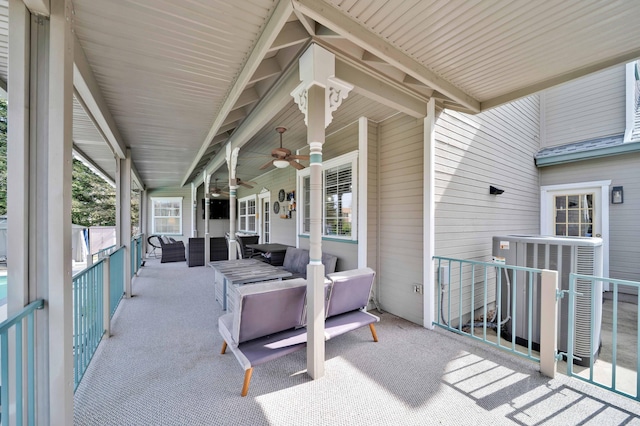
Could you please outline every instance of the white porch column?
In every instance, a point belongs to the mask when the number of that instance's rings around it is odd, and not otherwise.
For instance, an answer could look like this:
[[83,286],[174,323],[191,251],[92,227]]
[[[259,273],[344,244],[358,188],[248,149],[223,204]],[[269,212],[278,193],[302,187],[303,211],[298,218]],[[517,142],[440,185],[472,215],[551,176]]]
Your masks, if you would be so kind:
[[423,186],[424,190],[423,211],[423,265],[423,327],[433,329],[433,322],[435,318],[436,295],[441,289],[436,289],[435,270],[433,258],[435,254],[435,142],[435,122],[436,118],[435,99],[431,98],[428,103],[427,110],[427,115],[423,120]]
[[197,210],[198,206],[197,197],[197,189],[194,182],[191,182],[190,186],[191,192],[191,203],[192,207],[191,212],[191,222],[192,226],[191,235],[192,239],[197,237]]
[[210,192],[210,176],[205,170],[204,181],[204,197],[205,195],[204,203],[205,201],[204,208],[204,252],[205,266],[208,265],[210,257],[210,239],[209,230]]
[[140,231],[143,235],[142,246],[142,253],[144,258],[147,252],[147,238],[149,237],[148,230],[148,192],[146,189],[140,191],[140,209],[139,213],[140,227]]
[[[73,391],[71,241],[72,110],[73,88],[73,47],[71,2],[67,0],[52,0],[49,19],[31,15],[21,0],[10,0],[9,11],[9,95],[8,192],[8,233],[12,248],[8,260],[8,315],[19,312],[28,302],[41,298],[46,299],[45,310],[36,314],[35,342],[36,394],[36,424],[73,424]],[[10,405],[7,424],[15,424],[15,413]],[[10,380],[15,381],[14,370],[10,367]]]
[[230,200],[229,204],[230,212],[229,247],[229,260],[237,259],[237,243],[235,233],[236,233],[237,211],[236,213],[237,190],[236,168],[239,148],[235,148],[232,150],[230,145],[228,144],[226,148],[226,159],[229,172],[229,188]]
[[308,335],[307,358],[307,372],[314,379],[324,376],[325,345],[324,336],[324,266],[321,261],[322,257],[322,199],[323,195],[322,184],[322,146],[325,140],[325,129],[332,120],[332,111],[336,110],[352,88],[352,86],[335,78],[335,55],[314,43],[309,46],[298,62],[301,84],[291,93],[304,115],[307,126],[307,136],[310,152],[310,262],[307,268],[307,325]]
[[116,194],[116,247],[125,246],[125,260],[123,264],[124,271],[125,295],[129,299],[131,296],[131,241],[131,161],[130,150],[127,149],[125,159],[117,159]]

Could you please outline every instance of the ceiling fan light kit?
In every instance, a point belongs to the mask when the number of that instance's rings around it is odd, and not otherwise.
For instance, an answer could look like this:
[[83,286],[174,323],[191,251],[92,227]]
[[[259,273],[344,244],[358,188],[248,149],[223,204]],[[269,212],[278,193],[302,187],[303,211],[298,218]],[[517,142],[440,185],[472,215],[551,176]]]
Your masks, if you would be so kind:
[[273,166],[283,169],[290,165],[296,169],[301,170],[305,168],[305,166],[294,160],[309,160],[309,155],[293,155],[289,149],[283,147],[282,140],[283,136],[282,135],[287,129],[284,127],[275,127],[280,136],[280,147],[272,150],[271,154],[272,160],[260,167],[261,170]]

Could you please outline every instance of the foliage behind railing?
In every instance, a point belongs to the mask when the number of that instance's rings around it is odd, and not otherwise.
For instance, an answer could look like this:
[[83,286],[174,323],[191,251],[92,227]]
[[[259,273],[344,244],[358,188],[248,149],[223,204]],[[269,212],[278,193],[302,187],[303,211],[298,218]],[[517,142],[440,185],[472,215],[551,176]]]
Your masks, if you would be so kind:
[[[2,424],[9,424],[9,407],[14,406],[15,424],[19,425],[26,424],[35,424],[35,379],[36,375],[35,366],[35,310],[44,308],[44,300],[40,299],[29,304],[18,313],[12,316],[0,324],[0,366],[1,382],[0,395],[2,407],[1,412],[1,418],[5,420]],[[10,373],[13,377],[12,379],[16,387],[10,390]],[[27,351],[26,356],[27,364],[25,373],[23,362],[25,358],[24,349]],[[10,359],[9,347],[13,348]],[[10,400],[10,396],[15,396],[15,401]],[[14,362],[10,371],[10,361]],[[26,377],[26,385],[22,382]]]

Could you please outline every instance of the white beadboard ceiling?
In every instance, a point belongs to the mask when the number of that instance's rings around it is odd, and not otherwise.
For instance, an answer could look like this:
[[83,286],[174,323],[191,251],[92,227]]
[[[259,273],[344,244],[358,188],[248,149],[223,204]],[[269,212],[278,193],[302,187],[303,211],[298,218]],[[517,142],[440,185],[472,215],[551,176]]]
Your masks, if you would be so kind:
[[[290,128],[284,136],[285,146],[293,150],[304,145],[305,131],[303,116],[290,99],[282,111],[271,111],[265,125],[252,127],[252,136],[239,140],[237,129],[251,128],[256,108],[312,40],[335,53],[345,63],[363,72],[350,74],[358,86],[335,114],[329,133],[364,116],[378,122],[404,107],[419,115],[423,105],[433,96],[441,106],[474,113],[595,71],[640,57],[640,1],[547,0],[543,2],[475,0],[240,0],[232,2],[225,0],[73,0],[75,34],[82,52],[92,74],[85,88],[94,84],[98,99],[74,101],[74,147],[111,178],[115,172],[114,152],[103,138],[130,148],[134,165],[146,188],[176,187],[202,178],[204,170],[224,180],[225,166],[217,170],[226,142],[240,147],[238,175],[247,181],[255,177],[278,142],[275,126]],[[8,35],[8,1],[0,0],[0,84],[7,81]],[[376,83],[364,88],[364,75],[385,83],[387,92],[373,93]],[[94,105],[105,105],[106,119],[97,118]],[[111,122],[115,131],[94,128]],[[76,96],[86,96],[89,92],[78,86]]]

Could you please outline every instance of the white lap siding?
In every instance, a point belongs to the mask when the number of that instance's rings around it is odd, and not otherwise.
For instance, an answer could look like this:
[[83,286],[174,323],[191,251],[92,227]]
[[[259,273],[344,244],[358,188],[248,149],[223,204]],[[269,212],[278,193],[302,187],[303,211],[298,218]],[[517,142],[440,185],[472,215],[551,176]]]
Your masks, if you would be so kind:
[[[539,99],[534,96],[473,116],[446,110],[441,113],[436,122],[435,189],[436,193],[435,222],[435,255],[486,261],[491,259],[492,237],[501,233],[539,233],[539,197],[538,172],[532,159],[538,148],[539,120]],[[378,266],[379,298],[382,309],[422,325],[423,317],[423,296],[414,292],[414,285],[421,284],[424,264],[423,245],[424,234],[423,223],[423,121],[399,114],[379,124],[378,194],[379,198],[379,261]],[[470,306],[471,281],[470,272],[465,272],[462,291],[463,306]],[[457,307],[460,293],[457,287],[452,292],[452,299],[455,303],[452,316],[457,316]],[[503,189],[505,194],[497,196],[488,194],[490,184]],[[476,291],[476,308],[483,296],[480,292]],[[491,300],[494,296],[495,285],[490,290]],[[476,282],[481,280],[480,274],[476,272]]]
[[[442,112],[436,123],[435,197],[435,255],[478,261],[490,261],[492,257],[492,236],[507,234],[539,234],[539,188],[538,171],[532,158],[538,149],[538,97],[534,96],[473,116],[446,110]],[[462,303],[468,313],[471,305],[471,271],[463,271],[462,287]],[[452,318],[457,318],[460,295],[457,270],[452,270]],[[475,280],[476,287],[474,308],[479,309],[482,305],[485,293],[480,288],[485,274],[476,269]],[[488,300],[495,300],[495,285],[491,285],[494,276],[492,268],[489,272]],[[505,191],[500,195],[491,195],[488,188],[492,185]],[[467,314],[462,320],[470,320]]]

